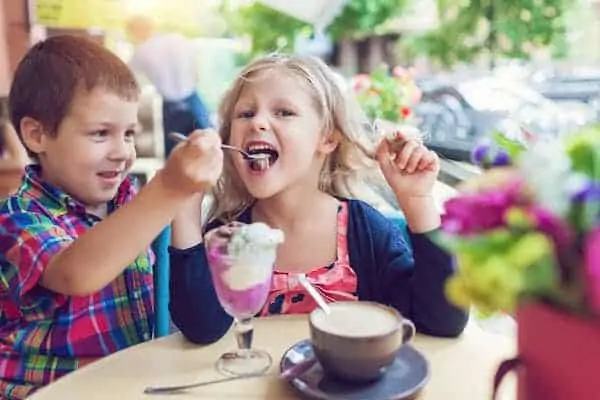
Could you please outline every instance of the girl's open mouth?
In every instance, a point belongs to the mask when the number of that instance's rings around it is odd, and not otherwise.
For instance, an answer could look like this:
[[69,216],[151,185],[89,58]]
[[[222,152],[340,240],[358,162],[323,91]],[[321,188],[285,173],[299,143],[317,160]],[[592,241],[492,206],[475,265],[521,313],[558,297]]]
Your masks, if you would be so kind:
[[267,170],[273,166],[279,157],[279,153],[273,146],[266,142],[250,142],[245,149],[246,152],[251,155],[266,155],[266,157],[254,160],[248,160],[248,164],[250,169],[255,172],[262,172]]

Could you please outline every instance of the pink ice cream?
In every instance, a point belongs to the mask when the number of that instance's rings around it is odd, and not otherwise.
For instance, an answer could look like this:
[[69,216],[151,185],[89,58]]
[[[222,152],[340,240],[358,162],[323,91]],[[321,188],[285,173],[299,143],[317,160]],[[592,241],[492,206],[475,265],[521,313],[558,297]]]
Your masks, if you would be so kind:
[[237,319],[243,319],[252,317],[258,313],[264,305],[271,286],[272,271],[278,245],[283,242],[283,233],[279,230],[273,229],[262,223],[245,224],[237,223],[232,223],[215,229],[207,233],[205,240],[208,261],[216,293],[226,312]]

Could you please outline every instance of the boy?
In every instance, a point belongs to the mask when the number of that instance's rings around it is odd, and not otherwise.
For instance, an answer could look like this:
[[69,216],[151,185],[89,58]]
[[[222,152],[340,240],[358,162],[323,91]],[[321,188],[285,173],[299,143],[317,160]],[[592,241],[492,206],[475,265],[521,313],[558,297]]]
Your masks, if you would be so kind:
[[163,168],[132,201],[133,186],[126,176],[135,158],[134,137],[137,121],[139,88],[132,73],[120,59],[100,45],[83,38],[59,35],[33,46],[18,66],[9,96],[10,118],[29,155],[37,163],[27,167],[20,190],[0,204],[0,398],[23,399],[38,388],[96,359],[151,338],[153,329],[152,255],[148,246],[186,201],[214,184],[222,168],[220,141],[215,133],[196,132],[175,149]]

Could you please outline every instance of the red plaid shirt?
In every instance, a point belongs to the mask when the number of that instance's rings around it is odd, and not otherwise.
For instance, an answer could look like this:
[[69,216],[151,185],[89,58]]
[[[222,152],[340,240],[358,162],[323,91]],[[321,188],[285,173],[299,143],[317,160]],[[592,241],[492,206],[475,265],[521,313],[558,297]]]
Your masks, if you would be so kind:
[[[38,167],[32,166],[27,169],[23,183],[18,193],[0,203],[0,398],[22,399],[37,389],[93,360],[150,339],[153,331],[153,279],[152,272],[153,256],[150,250],[142,254],[116,279],[100,291],[86,296],[71,297],[56,293],[37,285],[42,273],[51,258],[101,219],[87,213],[82,205],[56,188],[40,180]],[[120,186],[117,196],[109,205],[109,210],[117,208],[131,199],[134,194],[134,186],[127,180]]]

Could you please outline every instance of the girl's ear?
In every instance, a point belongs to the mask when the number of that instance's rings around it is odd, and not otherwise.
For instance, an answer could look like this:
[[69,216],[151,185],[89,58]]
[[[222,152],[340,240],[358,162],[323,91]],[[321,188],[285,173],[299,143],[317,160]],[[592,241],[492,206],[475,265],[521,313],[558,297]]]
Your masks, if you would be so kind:
[[329,133],[325,133],[321,138],[318,144],[317,149],[318,152],[324,155],[330,154],[337,148],[340,143],[342,134],[336,128]]

